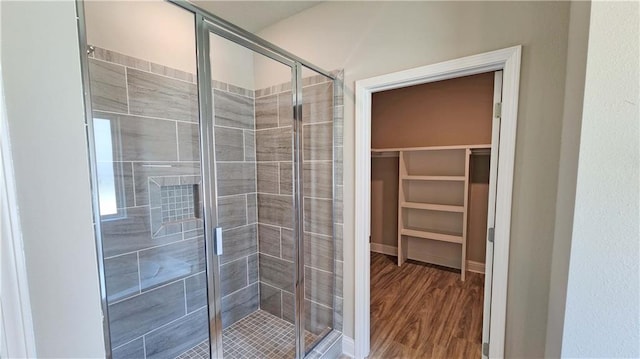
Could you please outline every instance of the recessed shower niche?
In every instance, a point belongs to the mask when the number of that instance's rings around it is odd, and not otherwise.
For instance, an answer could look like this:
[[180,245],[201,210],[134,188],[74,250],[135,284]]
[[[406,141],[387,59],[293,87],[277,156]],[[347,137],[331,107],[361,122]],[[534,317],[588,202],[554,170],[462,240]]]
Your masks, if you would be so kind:
[[200,201],[200,176],[166,176],[162,177],[148,177],[148,185],[150,209],[151,231],[154,238],[182,232],[182,226],[193,226],[195,221],[202,221]]
[[95,208],[101,277],[104,285],[105,341],[112,358],[288,358],[319,357],[340,340],[342,327],[342,91],[339,72],[329,73],[197,9],[188,2],[84,2],[88,55],[85,59],[91,139],[92,180],[97,186]]

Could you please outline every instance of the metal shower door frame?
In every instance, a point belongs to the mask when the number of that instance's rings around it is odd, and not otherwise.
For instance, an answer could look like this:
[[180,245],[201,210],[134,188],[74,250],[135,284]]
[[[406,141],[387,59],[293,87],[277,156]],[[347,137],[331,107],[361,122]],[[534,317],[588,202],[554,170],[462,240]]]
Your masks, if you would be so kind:
[[295,238],[294,243],[295,263],[294,278],[296,359],[304,358],[306,354],[304,336],[305,331],[304,290],[305,286],[304,255],[304,196],[302,168],[303,159],[302,138],[302,71],[303,66],[336,81],[334,75],[289,53],[238,27],[206,12],[186,1],[168,0],[170,2],[195,13],[196,36],[197,69],[203,179],[205,229],[207,264],[207,287],[209,310],[210,345],[212,357],[223,357],[220,284],[220,277],[218,256],[214,251],[213,241],[217,224],[217,213],[214,120],[212,81],[209,34],[217,35],[291,68],[293,115],[293,131],[292,148],[293,158],[294,228]]
[[221,316],[222,310],[220,286],[219,253],[215,253],[213,241],[215,237],[215,230],[218,224],[217,213],[217,176],[215,162],[214,112],[212,83],[210,34],[217,35],[287,66],[291,69],[291,75],[294,110],[293,134],[294,194],[294,230],[301,240],[294,240],[294,253],[297,253],[296,263],[298,268],[294,273],[295,302],[296,358],[304,358],[304,340],[300,339],[304,330],[304,310],[299,297],[304,296],[304,273],[303,248],[300,234],[303,230],[302,225],[302,187],[300,162],[302,158],[301,141],[301,90],[298,92],[298,78],[301,77],[299,64],[250,41],[222,27],[200,14],[196,14],[196,33],[197,67],[202,162],[205,228],[206,240],[205,244],[207,260],[207,288],[209,313],[210,348],[212,357],[223,358],[223,332]]

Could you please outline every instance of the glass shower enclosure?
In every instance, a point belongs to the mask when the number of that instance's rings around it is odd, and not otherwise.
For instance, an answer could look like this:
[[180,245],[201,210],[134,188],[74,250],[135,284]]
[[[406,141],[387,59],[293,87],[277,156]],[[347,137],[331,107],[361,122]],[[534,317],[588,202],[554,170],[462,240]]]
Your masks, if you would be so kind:
[[[85,25],[80,27],[81,47],[89,50],[83,64],[94,200],[94,212],[108,356],[115,358],[298,358],[321,355],[317,344],[339,333],[341,287],[335,239],[336,152],[334,109],[339,94],[336,77],[186,2],[146,2],[153,23],[176,27],[171,32],[186,35],[176,40],[138,24],[139,34],[129,34],[135,51],[106,42],[106,13],[120,21],[110,2],[78,4]],[[176,41],[183,51],[163,46],[166,41]]]

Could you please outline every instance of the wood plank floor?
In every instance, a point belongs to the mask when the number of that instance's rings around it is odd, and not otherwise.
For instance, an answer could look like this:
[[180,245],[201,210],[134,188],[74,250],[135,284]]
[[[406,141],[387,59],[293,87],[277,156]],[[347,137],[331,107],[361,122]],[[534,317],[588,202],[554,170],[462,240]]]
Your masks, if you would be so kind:
[[410,261],[398,268],[396,257],[375,253],[371,253],[371,352],[369,358],[481,358],[481,352],[484,275],[468,272],[466,281],[461,283],[459,272],[447,270],[440,267]]

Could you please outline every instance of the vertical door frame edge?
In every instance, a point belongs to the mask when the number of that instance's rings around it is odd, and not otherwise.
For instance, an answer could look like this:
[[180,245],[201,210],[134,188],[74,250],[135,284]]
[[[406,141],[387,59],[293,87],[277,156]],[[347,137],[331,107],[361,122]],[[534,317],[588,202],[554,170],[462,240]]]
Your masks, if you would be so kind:
[[371,102],[372,94],[376,92],[499,70],[503,71],[502,117],[500,127],[495,234],[494,245],[493,275],[491,303],[489,358],[504,358],[506,319],[508,267],[514,170],[521,55],[522,46],[519,45],[502,49],[356,81],[355,100],[355,211],[355,295],[354,302],[359,304],[355,306],[354,337],[354,353],[356,358],[365,358],[370,352],[370,210]]
[[294,187],[293,191],[294,195],[294,222],[295,238],[299,239],[294,241],[294,251],[296,270],[294,270],[294,291],[295,303],[294,307],[295,313],[295,342],[296,353],[295,358],[305,358],[305,343],[304,339],[305,325],[304,293],[305,289],[304,256],[304,191],[302,170],[303,162],[302,133],[302,65],[297,61],[293,68],[293,79],[292,94],[295,93],[294,99],[293,140],[293,163]]
[[200,165],[202,177],[202,186],[201,190],[204,201],[203,205],[204,239],[206,262],[207,296],[209,340],[209,345],[211,357],[223,358],[222,337],[221,304],[221,296],[216,294],[221,293],[219,254],[215,252],[215,229],[218,225],[217,206],[216,180],[217,176],[215,163],[215,145],[213,111],[213,93],[211,79],[211,72],[209,36],[210,31],[203,17],[198,14],[194,14],[196,46],[198,106],[199,113]]
[[99,199],[97,166],[93,122],[93,110],[90,81],[87,32],[86,27],[86,18],[84,6],[84,0],[75,0],[79,52],[81,73],[81,79],[83,95],[85,132],[87,146],[89,174],[91,193],[93,228],[95,240],[98,278],[100,294],[102,317],[102,325],[105,355],[106,359],[112,359],[112,351],[109,318],[109,310],[107,298],[106,282],[103,245]]
[[0,357],[37,357],[27,269],[18,201],[10,135],[8,129],[8,117],[5,99],[3,76],[0,71],[0,238],[0,261],[2,265],[2,273],[0,277],[0,290],[3,294],[3,298],[0,304]]

